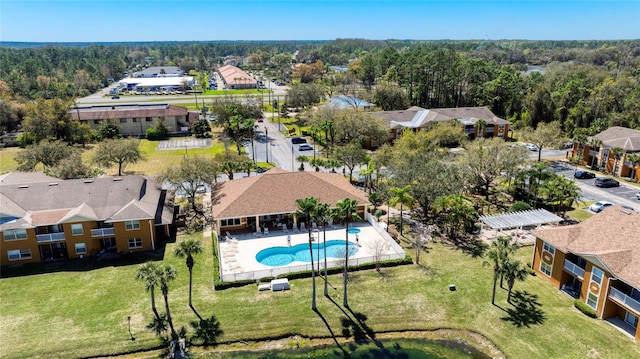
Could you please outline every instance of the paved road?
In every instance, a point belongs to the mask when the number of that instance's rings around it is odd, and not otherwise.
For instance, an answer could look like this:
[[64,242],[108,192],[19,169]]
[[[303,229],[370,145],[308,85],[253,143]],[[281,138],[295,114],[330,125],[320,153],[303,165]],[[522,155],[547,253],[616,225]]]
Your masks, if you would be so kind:
[[[605,200],[619,205],[623,205],[631,207],[640,212],[640,201],[636,199],[635,195],[640,189],[640,188],[629,186],[621,183],[620,187],[606,188],[595,187],[595,179],[576,179],[576,183],[580,186],[584,200]],[[558,161],[550,167],[556,172],[565,175],[567,178],[574,179],[575,167],[567,163],[560,161]],[[594,172],[599,177],[600,177],[600,173]]]

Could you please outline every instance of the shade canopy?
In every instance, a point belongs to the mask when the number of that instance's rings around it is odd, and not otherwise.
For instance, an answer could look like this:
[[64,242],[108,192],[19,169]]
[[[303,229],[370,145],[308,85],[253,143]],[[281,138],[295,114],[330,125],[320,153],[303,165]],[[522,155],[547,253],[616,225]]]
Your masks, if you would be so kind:
[[488,216],[482,216],[478,219],[484,224],[495,230],[500,230],[517,228],[529,226],[534,226],[551,223],[558,223],[564,219],[544,209],[535,209],[533,210],[521,211]]

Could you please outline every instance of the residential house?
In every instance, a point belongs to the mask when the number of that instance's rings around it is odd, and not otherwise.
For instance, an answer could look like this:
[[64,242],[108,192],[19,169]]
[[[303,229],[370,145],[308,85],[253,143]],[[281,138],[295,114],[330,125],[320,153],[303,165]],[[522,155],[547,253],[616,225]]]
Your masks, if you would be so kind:
[[78,106],[72,108],[69,112],[73,120],[79,120],[81,123],[89,125],[92,129],[99,129],[103,122],[109,120],[113,120],[119,126],[120,134],[124,136],[134,136],[145,137],[147,129],[153,127],[156,121],[163,121],[168,130],[169,134],[183,133],[189,131],[190,125],[198,117],[198,113],[188,111],[185,107],[159,103],[161,104],[132,104],[110,105],[100,105]]
[[134,252],[154,250],[159,239],[169,236],[173,218],[173,203],[152,180],[139,175],[66,180],[50,177],[40,173],[13,172],[0,176],[0,266],[91,256],[105,253]]
[[573,156],[580,155],[583,164],[587,165],[594,169],[624,177],[629,177],[634,176],[636,181],[640,181],[640,162],[636,162],[634,172],[634,163],[628,160],[628,155],[632,153],[640,153],[640,131],[619,126],[615,126],[608,129],[588,138],[584,146],[574,142]]
[[595,311],[598,317],[610,320],[640,341],[640,330],[638,330],[638,319],[640,315],[640,214],[615,205],[576,225],[539,229],[532,231],[536,238],[532,261],[532,268],[555,286],[585,303]]
[[443,108],[433,109],[426,109],[414,106],[406,110],[374,112],[372,115],[385,121],[389,125],[391,139],[394,140],[401,137],[403,131],[410,130],[415,132],[428,130],[433,124],[442,122],[457,121],[459,122],[464,133],[468,135],[471,140],[480,137],[488,138],[496,137],[507,139],[508,135],[510,122],[496,116],[486,107]]
[[363,219],[365,208],[369,203],[366,193],[353,187],[341,174],[305,171],[289,172],[278,168],[274,168],[258,176],[248,177],[220,183],[213,186],[212,193],[212,210],[215,223],[215,229],[219,235],[228,231],[247,231],[255,232],[265,228],[269,230],[284,228],[292,229],[300,227],[302,222],[308,223],[309,219],[297,218],[294,214],[298,208],[295,200],[310,197],[317,197],[320,203],[327,203],[335,208],[337,202],[345,198],[349,198],[358,202],[358,211]]

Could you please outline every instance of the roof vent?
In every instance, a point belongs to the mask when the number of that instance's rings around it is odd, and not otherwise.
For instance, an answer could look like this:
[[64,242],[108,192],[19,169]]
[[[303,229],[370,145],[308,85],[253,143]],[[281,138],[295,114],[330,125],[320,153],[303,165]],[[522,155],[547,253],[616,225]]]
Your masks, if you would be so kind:
[[113,178],[113,181],[122,181],[122,178],[120,177],[117,177]]
[[25,185],[19,185],[19,188],[29,188],[29,185],[27,184],[23,184]]
[[58,183],[56,182],[51,182],[53,183],[49,183],[49,186],[58,186]]

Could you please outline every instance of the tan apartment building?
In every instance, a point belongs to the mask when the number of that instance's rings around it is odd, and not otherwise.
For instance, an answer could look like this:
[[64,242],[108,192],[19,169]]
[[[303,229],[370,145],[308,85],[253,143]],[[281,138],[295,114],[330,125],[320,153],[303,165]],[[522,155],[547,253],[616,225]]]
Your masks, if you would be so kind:
[[532,261],[532,267],[541,277],[546,279],[554,286],[586,304],[594,310],[598,318],[607,320],[639,341],[638,319],[640,315],[640,214],[615,205],[575,225],[539,229],[532,231],[536,238]]
[[170,227],[173,222],[173,204],[164,190],[160,189],[154,181],[139,175],[116,177],[104,177],[87,179],[62,180],[39,173],[13,172],[0,176],[0,266],[79,258],[107,253],[126,253],[155,250],[157,241],[170,235]]

